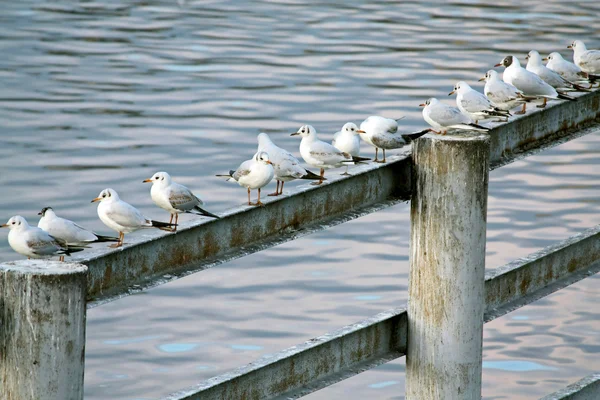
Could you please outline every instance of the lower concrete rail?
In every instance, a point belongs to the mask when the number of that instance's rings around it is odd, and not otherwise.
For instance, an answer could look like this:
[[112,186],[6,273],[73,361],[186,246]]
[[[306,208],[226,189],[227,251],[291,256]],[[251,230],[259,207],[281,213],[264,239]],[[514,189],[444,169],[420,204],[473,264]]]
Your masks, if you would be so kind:
[[[353,176],[344,178],[334,173],[329,174],[330,182],[319,187],[305,185],[280,198],[265,200],[265,207],[258,208],[242,206],[222,213],[222,219],[183,224],[176,234],[149,232],[141,236],[128,236],[128,244],[119,249],[98,248],[73,257],[73,261],[89,266],[88,300],[95,301],[115,297],[228,261],[295,238],[303,233],[322,229],[395,204],[409,198],[412,159],[408,154],[390,157],[388,163],[362,165],[352,170]],[[577,101],[561,101],[522,116],[515,116],[510,122],[498,125],[490,131],[490,166],[494,168],[510,162],[525,153],[577,137],[592,131],[584,128],[600,121],[600,90],[578,95]]]
[[588,376],[575,383],[570,385],[563,389],[540,399],[541,400],[596,400],[600,399],[600,373],[596,373]]
[[[278,399],[293,399],[298,398],[391,360],[405,355],[407,332],[407,313],[405,309],[395,309],[329,334],[311,340],[301,345],[290,348],[272,356],[264,357],[253,363],[229,373],[208,380],[191,389],[174,394],[167,400]],[[485,323],[600,271],[600,225],[524,258],[487,272],[485,282],[486,304]]]

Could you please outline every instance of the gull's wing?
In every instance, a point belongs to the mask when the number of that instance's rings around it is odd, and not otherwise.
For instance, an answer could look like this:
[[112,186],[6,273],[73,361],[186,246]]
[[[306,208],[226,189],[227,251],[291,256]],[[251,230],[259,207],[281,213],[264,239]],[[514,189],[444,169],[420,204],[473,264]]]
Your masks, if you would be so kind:
[[237,181],[242,177],[249,174],[251,172],[251,168],[254,162],[253,160],[247,160],[242,163],[234,173],[233,175],[233,179]]
[[514,86],[519,88],[523,91],[525,95],[534,95],[551,96],[555,95],[554,90],[551,86],[546,83],[537,75],[529,71],[522,69],[519,73],[514,75],[512,82]]
[[140,211],[126,202],[120,200],[117,202],[111,203],[109,208],[107,206],[106,215],[116,223],[122,226],[136,228],[142,226],[147,226],[150,224],[148,219],[146,219]]
[[583,54],[580,59],[580,65],[588,69],[600,69],[600,50],[589,50]]
[[34,254],[42,256],[55,254],[58,251],[66,248],[66,245],[60,243],[46,232],[39,228],[30,227],[32,228],[27,231],[25,240],[27,247],[29,247]]
[[201,203],[197,197],[185,186],[176,184],[172,184],[171,189],[169,195],[169,201],[171,205],[174,209],[186,211],[186,210],[190,210]]
[[281,177],[291,177],[299,179],[306,174],[306,170],[300,166],[298,162],[294,162],[291,160],[284,160],[284,161],[276,165],[275,172],[276,176]]
[[310,148],[310,155],[315,158],[319,160],[325,164],[337,164],[343,161],[347,160],[351,160],[351,156],[347,155],[348,154],[342,152],[332,145],[328,143],[319,140],[315,140],[317,141],[312,142]]
[[52,234],[58,237],[63,238],[68,243],[77,243],[89,241],[94,241],[98,238],[94,233],[84,228],[72,221],[61,217],[57,217],[53,223],[52,230]]
[[486,91],[486,96],[492,101],[496,103],[503,103],[509,101],[514,100],[519,96],[520,91],[513,86],[501,81],[497,81],[490,85]]
[[361,123],[360,129],[370,133],[371,130],[379,132],[381,131],[386,132],[391,134],[395,134],[398,130],[398,126],[397,121],[379,116],[370,116]]
[[461,124],[468,124],[472,123],[471,119],[467,116],[462,113],[458,108],[452,107],[442,103],[439,103],[437,107],[433,108],[431,112],[430,117],[441,125],[447,127],[454,125]]
[[481,93],[474,90],[470,90],[461,97],[461,105],[467,112],[472,113],[479,113],[485,110],[493,109],[493,107],[489,100]]

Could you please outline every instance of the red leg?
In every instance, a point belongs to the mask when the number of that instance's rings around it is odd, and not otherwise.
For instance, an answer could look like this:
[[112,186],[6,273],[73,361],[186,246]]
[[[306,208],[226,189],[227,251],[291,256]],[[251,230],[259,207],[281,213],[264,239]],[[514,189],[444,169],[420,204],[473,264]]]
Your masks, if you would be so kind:
[[278,179],[276,182],[277,187],[276,185],[276,191],[273,193],[267,195],[269,196],[278,196],[280,194],[279,191],[280,182]]
[[283,181],[281,181],[280,192],[279,190],[279,195],[282,195],[283,193],[283,187],[285,182]]
[[250,188],[247,189],[248,201],[248,205],[252,205],[250,197],[251,193],[249,192],[251,192]]

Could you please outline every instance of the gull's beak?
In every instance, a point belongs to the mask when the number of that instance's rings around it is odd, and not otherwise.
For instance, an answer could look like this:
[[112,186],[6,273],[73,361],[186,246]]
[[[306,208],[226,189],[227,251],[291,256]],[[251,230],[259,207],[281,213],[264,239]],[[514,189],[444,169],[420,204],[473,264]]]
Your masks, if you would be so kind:
[[360,134],[363,133],[361,134],[367,133],[363,130],[356,130],[355,132],[359,134]]
[[502,66],[502,63],[497,63],[499,64],[495,64],[494,67],[498,67]]
[[0,228],[8,227],[10,225],[6,224],[2,224],[1,226],[0,224]]
[[152,179],[148,178],[150,179],[146,179],[141,182],[145,183],[148,183],[152,182]]
[[548,60],[547,56],[546,58],[543,58],[542,61],[548,61]]
[[455,92],[455,90],[453,90],[448,94],[449,96],[454,94]]
[[296,136],[300,134],[299,132],[294,132],[296,133],[293,133],[289,136]]
[[479,82],[487,80],[486,79],[485,75],[484,77],[483,77],[478,80]]
[[102,198],[98,197],[96,198],[95,198],[91,201],[92,203],[100,201],[101,199]]
[[273,165],[274,164],[270,161],[266,161],[267,164]]
[[572,45],[568,45],[567,47],[568,49],[572,49],[573,48]]
[[43,215],[42,212],[40,212],[36,215],[41,215],[39,216]]
[[424,103],[420,104],[419,103],[419,107],[424,107],[427,105]]

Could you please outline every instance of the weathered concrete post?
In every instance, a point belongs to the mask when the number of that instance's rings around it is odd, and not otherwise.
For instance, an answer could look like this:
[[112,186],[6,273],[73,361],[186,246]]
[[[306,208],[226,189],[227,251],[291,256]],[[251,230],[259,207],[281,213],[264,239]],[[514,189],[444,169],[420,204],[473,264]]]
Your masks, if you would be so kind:
[[479,134],[466,134],[454,136],[441,136],[429,134],[413,143],[414,172],[411,205],[411,238],[408,319],[408,342],[406,362],[406,400],[481,400],[483,316],[484,312],[484,282],[487,202],[489,167],[489,137]]
[[87,267],[83,265],[41,260],[31,261],[23,261],[0,263],[0,398],[6,400],[83,400],[84,359],[86,306],[85,300]]

